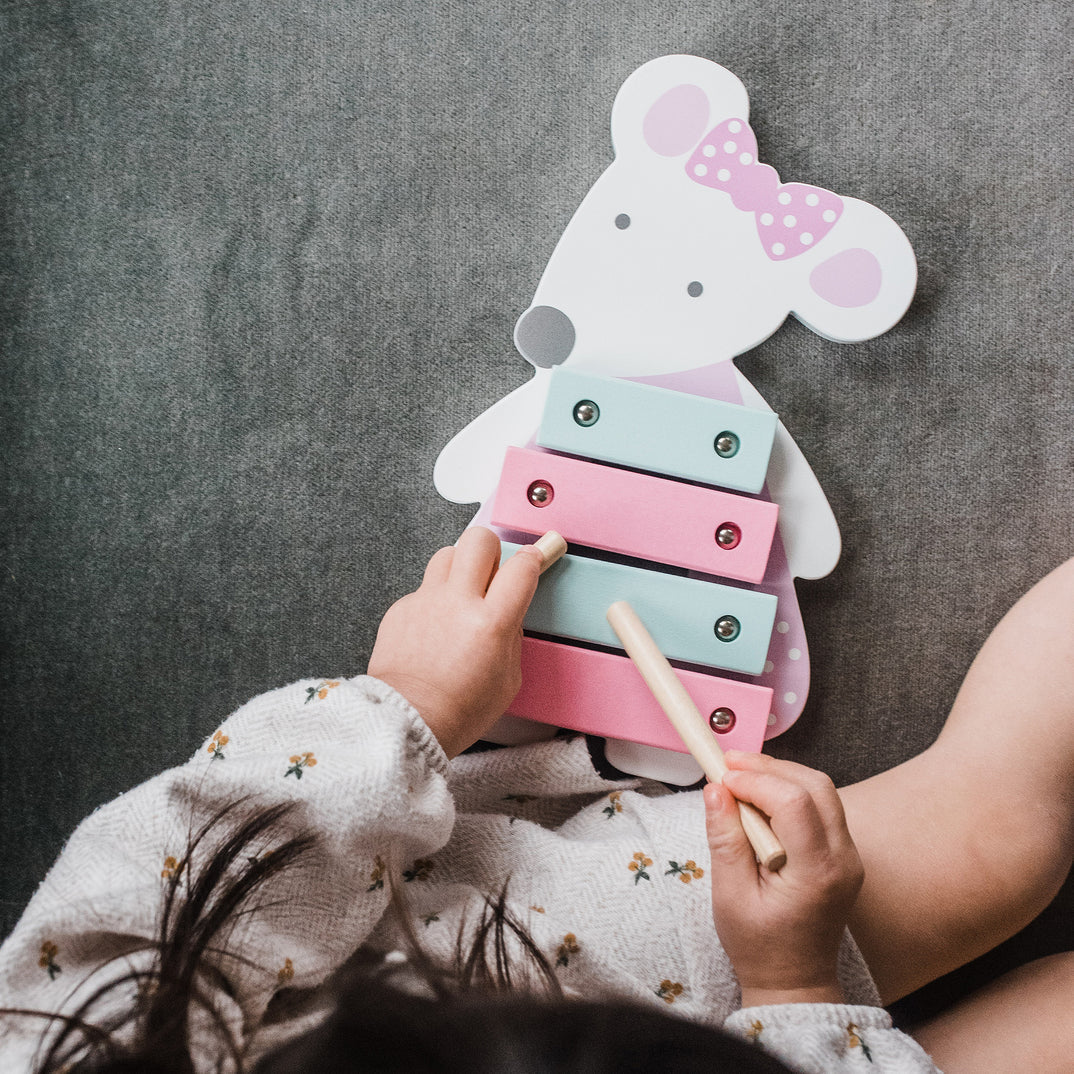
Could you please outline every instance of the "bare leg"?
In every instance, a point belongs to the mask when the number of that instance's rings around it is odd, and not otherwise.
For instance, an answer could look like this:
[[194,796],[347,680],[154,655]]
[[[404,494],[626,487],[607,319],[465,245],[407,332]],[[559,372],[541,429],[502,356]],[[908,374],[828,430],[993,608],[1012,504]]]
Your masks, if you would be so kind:
[[937,1018],[916,1029],[913,1034],[945,1074],[980,1074],[1020,1070],[1041,1074],[1068,1074],[1074,1052],[1074,1022],[1069,1015],[1074,1004],[1074,953],[1067,952],[1033,962],[1011,972],[971,996]]
[[1050,902],[1068,874],[1074,854],[1074,563],[1072,559],[1049,575],[1020,600],[995,629],[971,667],[940,737],[928,750],[900,766],[841,791],[852,833],[865,863],[867,879],[850,924],[887,1004],[983,953],[1021,929]]

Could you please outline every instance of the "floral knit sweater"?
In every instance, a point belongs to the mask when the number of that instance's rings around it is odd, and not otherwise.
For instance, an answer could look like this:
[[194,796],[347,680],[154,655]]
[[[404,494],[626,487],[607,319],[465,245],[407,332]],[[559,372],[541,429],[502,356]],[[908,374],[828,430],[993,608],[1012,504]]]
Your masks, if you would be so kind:
[[[742,1034],[801,1072],[936,1070],[913,1040],[893,1029],[860,956],[848,935],[840,967],[848,1005],[798,1005],[740,1010],[736,978],[712,926],[703,807],[699,792],[674,793],[643,778],[610,782],[595,773],[583,738],[569,738],[460,756],[450,763],[412,706],[378,679],[300,682],[255,698],[227,720],[185,765],[165,772],[95,812],[80,825],[0,952],[0,1007],[70,1012],[101,984],[149,963],[144,943],[157,937],[163,888],[182,860],[191,833],[236,800],[247,811],[295,801],[277,841],[311,828],[322,837],[312,854],[276,876],[259,912],[237,918],[227,946],[242,957],[220,964],[231,986],[213,998],[250,1062],[309,1023],[261,1025],[271,997],[283,986],[317,986],[363,943],[388,953],[403,945],[387,902],[393,881],[403,891],[422,945],[434,956],[452,957],[461,926],[479,921],[486,896],[507,889],[508,910],[529,929],[570,997],[633,999]],[[41,1020],[10,1016],[0,1023],[0,1070],[32,1071],[42,1034]],[[220,1056],[207,1047],[193,1049],[211,1070]],[[120,988],[110,1002],[129,1005],[134,997]]]

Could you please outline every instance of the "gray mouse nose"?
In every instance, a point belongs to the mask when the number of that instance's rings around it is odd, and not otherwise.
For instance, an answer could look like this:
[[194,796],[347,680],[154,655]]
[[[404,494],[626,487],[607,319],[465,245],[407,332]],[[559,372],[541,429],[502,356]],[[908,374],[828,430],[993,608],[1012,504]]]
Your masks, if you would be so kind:
[[575,329],[569,317],[555,306],[534,306],[524,312],[517,321],[514,332],[514,343],[524,358],[537,367],[549,368],[564,362],[571,352],[575,342]]

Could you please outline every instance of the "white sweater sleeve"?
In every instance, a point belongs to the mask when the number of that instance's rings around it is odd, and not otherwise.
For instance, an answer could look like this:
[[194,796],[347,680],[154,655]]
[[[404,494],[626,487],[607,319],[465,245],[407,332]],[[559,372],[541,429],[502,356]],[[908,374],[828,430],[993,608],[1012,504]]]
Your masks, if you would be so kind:
[[890,1016],[882,1008],[832,1004],[786,1004],[741,1009],[730,1016],[724,1024],[724,1030],[753,1042],[801,1074],[845,1074],[868,1071],[878,1074],[939,1074],[938,1069],[916,1041],[893,1027]]
[[[167,879],[181,868],[192,835],[229,807],[225,823],[205,840],[185,870],[190,876],[240,821],[281,802],[295,804],[282,825],[244,855],[265,854],[302,832],[319,838],[310,852],[279,874],[257,896],[257,912],[238,915],[232,928],[212,946],[228,948],[217,964],[227,981],[218,1004],[240,1041],[256,1026],[279,985],[317,985],[356,950],[386,911],[393,874],[398,880],[446,843],[454,823],[454,806],[446,783],[447,758],[423,721],[402,697],[376,679],[304,681],[257,697],[227,719],[187,764],[163,773],[96,811],[79,826],[0,951],[0,1007],[70,1012],[99,985],[150,963]],[[7,1018],[0,1033],[0,1069],[31,1070],[30,1054],[45,1025],[39,1019]]]

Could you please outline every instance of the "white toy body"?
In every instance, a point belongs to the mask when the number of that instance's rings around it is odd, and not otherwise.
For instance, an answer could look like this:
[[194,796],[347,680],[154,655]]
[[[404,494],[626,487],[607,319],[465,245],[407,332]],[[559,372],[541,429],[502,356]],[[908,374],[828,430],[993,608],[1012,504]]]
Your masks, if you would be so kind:
[[[670,55],[647,63],[628,77],[611,112],[615,159],[586,195],[556,247],[527,310],[516,323],[515,346],[535,366],[535,377],[474,420],[444,447],[433,473],[438,491],[450,501],[486,503],[497,482],[506,447],[529,443],[540,419],[550,367],[561,364],[604,376],[633,379],[760,408],[768,405],[731,361],[775,332],[789,313],[826,338],[847,343],[870,338],[889,329],[905,313],[916,284],[916,261],[906,236],[886,214],[864,202],[795,183],[782,184],[771,168],[757,162],[745,88],[733,74],[708,60]],[[799,716],[808,686],[808,662],[792,578],[819,578],[832,571],[840,552],[839,530],[825,496],[801,452],[781,423],[768,475],[767,494],[779,504],[782,547],[762,588],[780,592],[779,631],[791,657],[780,661],[773,637],[774,704],[770,733],[781,732]],[[609,757],[620,767],[663,776],[665,764],[630,744],[610,744]]]

